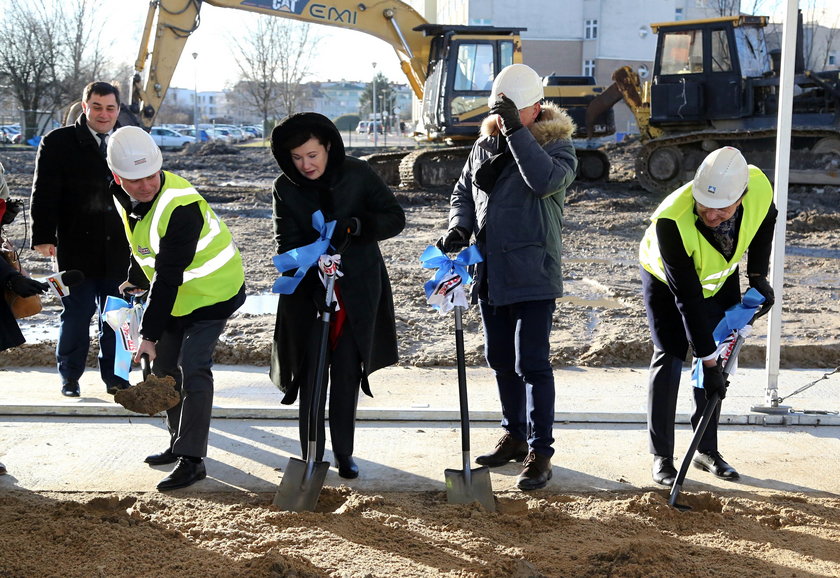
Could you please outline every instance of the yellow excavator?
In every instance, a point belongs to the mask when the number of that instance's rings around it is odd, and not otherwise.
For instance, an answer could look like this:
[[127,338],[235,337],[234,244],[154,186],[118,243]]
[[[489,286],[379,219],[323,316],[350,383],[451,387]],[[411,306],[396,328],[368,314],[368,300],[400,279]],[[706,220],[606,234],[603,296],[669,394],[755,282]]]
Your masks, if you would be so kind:
[[[144,126],[151,127],[166,93],[188,37],[198,29],[203,4],[349,29],[369,34],[386,42],[393,48],[414,93],[422,103],[422,112],[416,136],[420,142],[443,143],[446,147],[419,148],[409,154],[373,155],[367,159],[387,172],[386,163],[399,163],[399,184],[421,186],[450,185],[456,180],[468,152],[469,144],[477,138],[481,121],[489,111],[487,100],[494,75],[505,66],[522,61],[521,28],[431,24],[409,5],[395,0],[230,0],[152,0],[150,4],[136,64],[129,106]],[[545,97],[567,109],[578,126],[579,180],[604,180],[609,174],[609,161],[604,153],[587,145],[591,138],[613,134],[615,130],[612,109],[594,115],[588,105],[604,90],[587,77],[546,77]]]

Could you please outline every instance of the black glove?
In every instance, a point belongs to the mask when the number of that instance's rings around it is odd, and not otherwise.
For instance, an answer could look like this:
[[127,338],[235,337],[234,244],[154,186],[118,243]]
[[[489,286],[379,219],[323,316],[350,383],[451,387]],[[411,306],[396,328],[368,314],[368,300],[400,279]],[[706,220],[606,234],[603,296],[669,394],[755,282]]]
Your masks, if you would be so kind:
[[436,247],[445,253],[455,252],[466,247],[469,242],[469,233],[461,227],[455,226],[450,230],[436,242]]
[[703,386],[706,399],[709,400],[714,393],[718,393],[721,400],[725,398],[727,390],[728,384],[723,375],[719,361],[715,366],[711,367],[703,366]]
[[350,242],[352,236],[359,236],[361,233],[361,221],[355,217],[345,217],[337,220],[335,228],[332,237],[331,242],[336,251],[340,253],[346,249]]
[[20,211],[22,207],[22,202],[10,198],[6,200],[6,209],[0,221],[0,224],[8,224],[12,223],[17,215]]
[[760,317],[768,312],[773,306],[775,301],[773,289],[767,280],[767,278],[763,276],[749,276],[748,279],[750,287],[754,288],[766,299],[756,314],[757,317]]
[[513,101],[502,94],[490,109],[489,113],[498,115],[501,119],[502,123],[501,131],[503,135],[507,137],[517,130],[522,127],[518,109]]
[[11,277],[7,282],[7,288],[14,293],[22,297],[29,297],[38,294],[43,293],[49,289],[49,285],[32,279],[21,274],[18,274]]

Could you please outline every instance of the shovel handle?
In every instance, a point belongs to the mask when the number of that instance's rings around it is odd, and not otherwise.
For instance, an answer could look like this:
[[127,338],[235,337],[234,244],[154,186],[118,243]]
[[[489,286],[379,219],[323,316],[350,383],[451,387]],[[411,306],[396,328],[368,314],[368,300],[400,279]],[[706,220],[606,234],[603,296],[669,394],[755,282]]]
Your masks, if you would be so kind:
[[469,421],[469,415],[466,374],[465,350],[464,343],[462,317],[463,306],[455,306],[455,324],[456,354],[461,425],[462,451],[465,457],[465,461],[469,463],[470,442]]
[[151,373],[149,355],[145,353],[140,356],[140,364],[143,380],[147,379]]

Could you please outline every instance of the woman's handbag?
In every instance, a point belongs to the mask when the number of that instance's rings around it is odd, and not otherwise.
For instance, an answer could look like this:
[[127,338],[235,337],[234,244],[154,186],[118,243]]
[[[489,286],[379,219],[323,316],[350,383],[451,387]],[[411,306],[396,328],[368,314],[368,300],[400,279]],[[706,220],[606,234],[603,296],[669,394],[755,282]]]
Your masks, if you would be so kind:
[[[40,298],[38,294],[28,297],[22,297],[7,289],[4,289],[4,295],[5,299],[13,313],[15,319],[19,319],[32,316],[38,313],[42,310],[42,306]],[[21,266],[17,252],[9,240],[4,237],[0,237],[0,255],[16,270],[23,274],[29,276]]]

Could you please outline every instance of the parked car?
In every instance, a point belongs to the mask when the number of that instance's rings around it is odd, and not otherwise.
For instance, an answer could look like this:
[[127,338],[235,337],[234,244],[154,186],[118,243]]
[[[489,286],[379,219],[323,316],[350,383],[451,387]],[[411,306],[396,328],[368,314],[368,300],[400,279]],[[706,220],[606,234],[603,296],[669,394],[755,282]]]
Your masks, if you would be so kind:
[[150,132],[155,143],[162,149],[180,149],[195,142],[195,138],[191,136],[187,136],[169,128],[161,127],[153,127]]
[[[207,130],[199,128],[199,142],[205,142],[212,139],[208,133]],[[176,131],[186,136],[189,136],[195,138],[195,128],[184,128]]]
[[12,126],[0,126],[0,143],[13,144],[19,144],[22,142],[23,136],[19,130]]
[[220,141],[226,144],[233,144],[235,141],[233,136],[228,130],[224,128],[216,127],[217,128],[207,129],[206,130],[211,139]]
[[368,132],[368,121],[360,121],[357,126],[356,129],[357,134],[367,134]]

